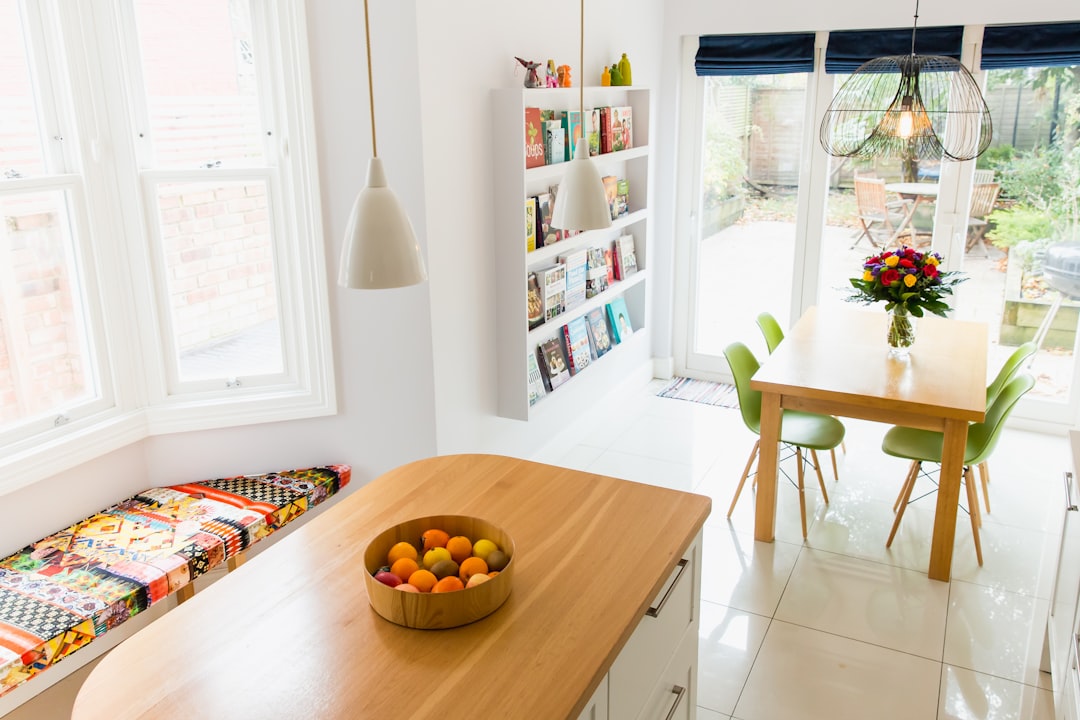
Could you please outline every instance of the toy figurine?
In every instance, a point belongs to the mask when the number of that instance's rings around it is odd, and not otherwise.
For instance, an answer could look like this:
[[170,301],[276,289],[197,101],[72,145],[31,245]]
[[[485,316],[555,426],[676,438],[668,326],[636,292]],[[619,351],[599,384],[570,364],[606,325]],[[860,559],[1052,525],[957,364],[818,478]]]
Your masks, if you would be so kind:
[[563,87],[567,88],[572,86],[571,69],[569,65],[564,64],[557,67],[558,87]]
[[553,59],[549,59],[547,62],[547,66],[545,80],[545,87],[550,88],[555,88],[559,86],[558,78],[555,63]]
[[537,88],[542,86],[537,70],[540,64],[537,62],[527,61],[519,57],[514,57],[526,70],[526,76],[524,82],[524,87],[529,88]]

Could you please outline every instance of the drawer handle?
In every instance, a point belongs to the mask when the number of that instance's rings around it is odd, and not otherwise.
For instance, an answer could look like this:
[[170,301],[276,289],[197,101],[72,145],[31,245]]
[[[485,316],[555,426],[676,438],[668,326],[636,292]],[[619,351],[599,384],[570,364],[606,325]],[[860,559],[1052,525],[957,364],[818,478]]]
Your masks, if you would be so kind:
[[689,562],[686,558],[681,558],[678,564],[679,571],[674,580],[669,586],[667,590],[664,594],[659,603],[655,608],[651,607],[646,610],[646,615],[652,617],[658,617],[663,608],[670,596],[672,592],[678,583]]
[[684,687],[676,685],[672,689],[671,691],[675,696],[674,702],[664,720],[672,720],[674,717],[676,712],[680,705],[683,698],[686,693],[687,689]]
[[1066,501],[1066,511],[1077,511],[1077,506],[1074,501],[1072,495],[1072,481],[1073,477],[1072,472],[1068,471],[1064,473],[1064,478]]

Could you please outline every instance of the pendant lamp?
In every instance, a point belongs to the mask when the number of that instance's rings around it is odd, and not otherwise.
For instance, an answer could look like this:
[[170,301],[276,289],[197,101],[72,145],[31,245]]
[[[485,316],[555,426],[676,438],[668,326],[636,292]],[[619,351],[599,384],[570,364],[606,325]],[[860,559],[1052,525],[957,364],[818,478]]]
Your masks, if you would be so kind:
[[[612,224],[611,213],[601,176],[589,155],[588,140],[584,131],[581,138],[577,139],[573,158],[568,164],[558,188],[551,223],[554,228],[574,230],[591,230],[608,228]],[[580,23],[579,108],[583,128],[586,127],[584,111],[584,0],[581,0]]]
[[366,184],[355,200],[347,225],[339,275],[339,286],[357,289],[381,289],[402,287],[422,283],[428,277],[412,225],[401,203],[388,185],[382,162],[377,154],[368,0],[364,0],[364,14],[373,156],[369,163]]
[[915,46],[918,6],[916,2],[910,54],[881,57],[869,61],[857,68],[832,100],[821,123],[819,137],[823,148],[832,156],[861,158],[882,157],[905,159],[933,159],[970,160],[985,152],[993,138],[991,116],[978,86],[968,69],[951,57],[915,54]]

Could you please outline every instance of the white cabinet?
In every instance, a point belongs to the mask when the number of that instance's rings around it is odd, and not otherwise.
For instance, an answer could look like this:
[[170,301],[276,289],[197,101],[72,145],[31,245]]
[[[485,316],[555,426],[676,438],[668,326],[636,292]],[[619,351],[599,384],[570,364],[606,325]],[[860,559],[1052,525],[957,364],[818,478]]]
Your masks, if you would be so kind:
[[[592,406],[620,384],[630,371],[649,361],[651,354],[649,331],[649,203],[651,196],[649,157],[650,91],[634,87],[585,87],[584,107],[631,106],[633,148],[592,157],[602,177],[609,175],[627,179],[629,213],[618,218],[610,229],[585,232],[529,252],[525,238],[524,200],[559,183],[566,163],[525,168],[525,108],[530,107],[562,111],[579,109],[579,88],[531,89],[501,89],[493,91],[494,189],[494,219],[497,357],[497,411],[500,416],[527,421],[536,413],[553,412],[569,418]],[[638,272],[610,286],[607,290],[532,330],[528,328],[527,279],[529,271],[554,263],[556,258],[574,249],[608,245],[621,234],[634,235]],[[559,336],[563,324],[619,297],[624,297],[635,333],[627,341],[618,345],[534,405],[529,404],[527,355],[548,339]]]
[[1071,434],[1074,471],[1065,473],[1062,498],[1064,514],[1057,566],[1048,616],[1046,639],[1055,705],[1055,720],[1080,717],[1077,687],[1080,678],[1077,655],[1077,646],[1080,598],[1080,501],[1080,473],[1076,472],[1077,461],[1080,457],[1080,433],[1074,430]]
[[[696,717],[697,695],[698,616],[700,600],[701,537],[700,532],[678,564],[612,665],[607,675],[579,718],[591,720],[658,720],[691,719]],[[602,708],[606,698],[606,713]]]

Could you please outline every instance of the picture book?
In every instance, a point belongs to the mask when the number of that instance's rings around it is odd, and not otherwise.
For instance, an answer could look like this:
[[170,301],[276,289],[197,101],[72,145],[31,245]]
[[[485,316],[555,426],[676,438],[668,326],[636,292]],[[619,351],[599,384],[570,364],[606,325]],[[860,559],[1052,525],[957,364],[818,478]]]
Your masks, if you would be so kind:
[[537,347],[538,361],[542,374],[545,378],[548,390],[553,391],[569,379],[570,374],[565,356],[562,347],[561,337],[554,337],[545,341]]
[[600,112],[599,107],[586,111],[586,127],[585,131],[588,139],[590,156],[595,156],[600,154]]
[[595,358],[601,357],[609,351],[612,346],[612,342],[605,313],[603,308],[597,307],[590,311],[586,316],[589,332],[592,351]]
[[617,182],[616,197],[616,205],[617,217],[629,214],[629,205],[628,203],[629,197],[628,181],[620,177]]
[[561,231],[551,226],[551,222],[553,210],[553,196],[548,192],[538,194],[538,207],[539,229],[540,234],[537,240],[537,247],[545,247],[553,244],[562,239]]
[[543,301],[536,273],[529,273],[527,279],[527,302],[528,324],[530,330],[544,323]]
[[616,176],[609,175],[601,177],[603,184],[612,220],[617,219],[617,201],[618,179]]
[[572,160],[576,145],[577,140],[582,137],[583,128],[582,126],[581,111],[568,111],[563,114],[562,121],[565,139],[565,161]]
[[564,345],[571,375],[576,375],[586,368],[590,363],[592,358],[589,338],[587,321],[585,317],[577,317],[562,327]]
[[535,197],[530,197],[525,200],[525,236],[528,253],[534,251],[537,246],[537,233],[536,214],[537,206]]
[[628,106],[615,106],[610,108],[607,126],[611,139],[611,153],[632,148],[632,108]]
[[545,163],[549,165],[563,162],[566,160],[565,153],[565,132],[560,120],[551,120],[544,123],[545,146]]
[[611,286],[616,280],[614,273],[614,253],[612,245],[608,245],[604,250],[605,267],[606,271],[608,285]]
[[625,279],[637,271],[637,267],[635,241],[633,235],[629,234],[625,234],[616,239],[615,258],[615,265],[618,270],[618,279]]
[[546,396],[546,388],[544,378],[539,365],[536,354],[530,353],[526,353],[527,363],[529,402],[530,406],[534,405],[540,399]]
[[598,108],[599,114],[599,145],[601,154],[612,152],[611,122],[610,118],[611,114],[611,108],[607,106]]
[[613,300],[607,306],[608,320],[609,320],[612,337],[615,343],[621,343],[626,341],[634,332],[631,322],[629,313],[623,297],[620,297]]
[[604,248],[600,246],[589,247],[587,253],[586,294],[587,298],[595,297],[608,288],[609,284],[607,280],[607,269],[604,254]]
[[526,107],[524,116],[525,160],[526,168],[540,167],[544,165],[544,141],[540,108]]
[[571,252],[561,255],[556,259],[565,266],[566,281],[565,309],[569,310],[583,303],[586,299],[588,249],[580,248]]
[[565,309],[565,268],[560,263],[535,270],[543,304],[544,320],[546,322],[562,314]]

